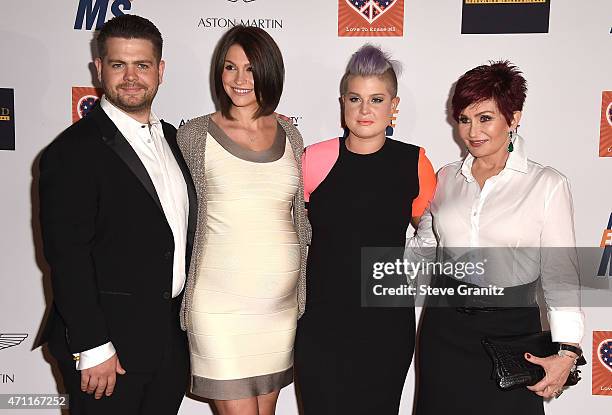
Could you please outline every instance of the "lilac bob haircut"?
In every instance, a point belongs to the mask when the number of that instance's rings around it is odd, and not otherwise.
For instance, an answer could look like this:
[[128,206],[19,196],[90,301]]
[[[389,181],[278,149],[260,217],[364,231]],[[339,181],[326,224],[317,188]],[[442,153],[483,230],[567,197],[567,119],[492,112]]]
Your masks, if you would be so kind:
[[385,82],[392,97],[397,95],[398,84],[397,77],[400,71],[400,63],[390,59],[390,56],[379,48],[370,44],[366,44],[351,56],[340,84],[340,91],[341,95],[345,95],[348,88],[348,83],[351,78],[357,76],[366,77],[375,76]]

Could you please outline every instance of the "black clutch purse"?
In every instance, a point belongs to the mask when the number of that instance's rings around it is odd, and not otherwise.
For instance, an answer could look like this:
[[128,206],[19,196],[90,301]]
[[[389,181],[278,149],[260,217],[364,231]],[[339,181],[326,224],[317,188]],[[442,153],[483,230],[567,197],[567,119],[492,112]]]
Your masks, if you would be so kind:
[[[558,353],[558,343],[552,343],[550,331],[545,331],[526,335],[495,337],[484,338],[481,342],[483,346],[493,363],[492,378],[501,390],[508,390],[533,385],[540,381],[545,375],[545,371],[541,366],[531,363],[524,358],[525,352],[541,357],[549,356]],[[582,355],[568,376],[565,386],[575,385],[580,379],[580,371],[576,368],[587,363]]]

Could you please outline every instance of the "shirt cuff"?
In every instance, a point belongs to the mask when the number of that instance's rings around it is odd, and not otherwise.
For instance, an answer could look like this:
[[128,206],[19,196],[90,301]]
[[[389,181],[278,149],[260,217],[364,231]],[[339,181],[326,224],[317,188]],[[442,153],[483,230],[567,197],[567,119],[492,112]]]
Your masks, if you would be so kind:
[[580,308],[570,307],[550,307],[548,311],[548,318],[553,342],[574,343],[580,343],[584,334],[584,315]]
[[82,370],[87,369],[98,365],[104,362],[113,356],[117,352],[111,342],[109,342],[102,345],[89,350],[78,353],[72,354],[79,359],[76,362],[76,370]]

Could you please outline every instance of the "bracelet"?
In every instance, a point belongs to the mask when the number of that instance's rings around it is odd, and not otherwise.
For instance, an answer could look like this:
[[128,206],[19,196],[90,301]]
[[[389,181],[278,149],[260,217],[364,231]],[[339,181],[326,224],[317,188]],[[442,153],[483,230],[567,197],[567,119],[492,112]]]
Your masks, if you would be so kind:
[[573,353],[576,354],[576,358],[579,358],[583,353],[582,349],[579,347],[563,343],[559,343],[559,352],[564,351],[568,351]]
[[572,354],[571,355],[569,351],[562,349],[557,352],[558,356],[563,357],[568,357],[572,359],[574,363],[574,367],[576,366],[579,356],[576,356]]

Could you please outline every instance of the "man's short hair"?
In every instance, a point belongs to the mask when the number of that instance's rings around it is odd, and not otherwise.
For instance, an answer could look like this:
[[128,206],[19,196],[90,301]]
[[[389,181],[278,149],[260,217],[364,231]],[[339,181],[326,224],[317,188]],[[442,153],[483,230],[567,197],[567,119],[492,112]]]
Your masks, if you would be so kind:
[[225,33],[218,43],[213,59],[213,69],[214,90],[222,113],[225,118],[232,119],[229,110],[233,103],[223,88],[222,76],[225,65],[225,58],[230,47],[235,44],[242,47],[251,65],[254,79],[254,90],[259,109],[255,114],[255,118],[272,114],[278,105],[282,93],[284,81],[284,65],[282,55],[278,46],[271,36],[261,28],[241,25],[237,25]]
[[97,37],[96,41],[98,52],[98,56],[103,59],[107,54],[106,43],[107,39],[112,38],[137,39],[143,39],[151,41],[153,45],[154,52],[158,60],[161,60],[163,41],[161,34],[157,28],[152,22],[145,18],[135,15],[128,14],[115,17],[104,24]]

